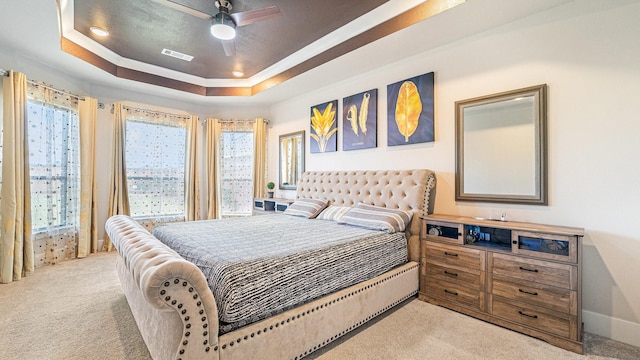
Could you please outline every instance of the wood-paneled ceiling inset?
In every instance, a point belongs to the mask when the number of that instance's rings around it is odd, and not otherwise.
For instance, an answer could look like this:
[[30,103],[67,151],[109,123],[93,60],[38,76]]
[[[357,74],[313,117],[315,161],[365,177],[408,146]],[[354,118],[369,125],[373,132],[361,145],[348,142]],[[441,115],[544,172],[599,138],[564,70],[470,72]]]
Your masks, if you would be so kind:
[[[467,0],[432,0],[426,1],[359,34],[354,33],[354,37],[291,65],[287,68],[248,85],[234,86],[205,86],[202,81],[214,81],[238,84],[238,80],[233,79],[232,70],[242,70],[244,80],[252,77],[318,40],[392,0],[361,0],[354,2],[331,0],[252,0],[232,0],[234,12],[246,11],[276,5],[283,15],[238,28],[235,56],[226,56],[220,41],[212,37],[209,31],[210,22],[163,5],[161,0],[130,1],[126,0],[88,0],[78,1],[68,0],[72,5],[74,35],[82,38],[79,42],[66,38],[64,29],[69,11],[61,10],[61,49],[117,77],[205,96],[252,96],[367,44],[465,2]],[[212,0],[171,0],[206,13],[217,14]],[[160,54],[164,48],[193,56],[190,62]],[[97,26],[110,31],[109,37],[98,37],[90,32],[90,26]],[[120,61],[112,61],[104,54],[115,54]],[[147,71],[126,64],[142,64]]]
[[[389,0],[364,0],[352,1],[334,0],[312,1],[288,0],[232,0],[232,13],[262,8],[275,5],[279,8],[282,16],[239,27],[235,41],[236,56],[230,57],[225,56],[221,41],[214,38],[209,31],[212,22],[182,12],[153,1],[109,0],[83,0],[74,2],[74,29],[93,39],[122,57],[208,79],[219,79],[232,78],[232,72],[240,63],[245,77],[250,77],[333,31],[381,5]],[[175,0],[185,5],[213,15],[218,12],[211,0]],[[193,56],[193,60],[188,62],[160,54],[164,48]],[[107,29],[111,34],[105,38],[96,37],[88,30],[92,25]]]

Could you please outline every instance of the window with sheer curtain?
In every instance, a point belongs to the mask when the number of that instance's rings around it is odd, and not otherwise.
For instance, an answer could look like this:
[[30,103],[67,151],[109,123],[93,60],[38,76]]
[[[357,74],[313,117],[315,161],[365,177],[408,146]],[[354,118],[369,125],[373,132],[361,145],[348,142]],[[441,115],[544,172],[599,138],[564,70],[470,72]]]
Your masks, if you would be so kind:
[[174,116],[132,109],[127,111],[125,153],[126,173],[131,216],[139,218],[184,218],[185,155],[186,147],[186,119]]
[[221,201],[220,214],[223,217],[242,216],[251,215],[252,211],[254,185],[254,137],[253,122],[247,121],[234,121],[232,122],[222,122],[218,145],[219,153],[219,181]]
[[75,258],[75,254],[80,218],[80,153],[79,122],[77,106],[77,99],[38,85],[29,85],[26,118],[29,159],[32,229],[34,236],[34,247],[40,251],[36,251],[36,265],[44,263],[52,264],[65,259]]
[[29,161],[31,185],[32,213],[32,226],[34,233],[45,231],[52,228],[76,227],[79,219],[80,170],[79,161],[79,128],[77,111],[58,107],[30,99],[28,103],[28,120]]

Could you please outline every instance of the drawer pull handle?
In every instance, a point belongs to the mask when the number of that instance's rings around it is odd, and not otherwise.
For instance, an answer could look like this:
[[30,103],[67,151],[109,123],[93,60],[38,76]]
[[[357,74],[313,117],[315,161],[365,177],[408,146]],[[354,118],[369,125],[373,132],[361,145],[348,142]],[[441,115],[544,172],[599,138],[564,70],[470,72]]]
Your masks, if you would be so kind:
[[446,289],[444,291],[445,293],[453,295],[458,296],[458,293],[454,291],[450,291]]
[[528,269],[523,267],[519,267],[519,269],[524,271],[533,272],[537,273],[538,271],[538,269]]
[[459,255],[455,253],[451,253],[446,251],[443,253],[448,256],[458,257],[457,256]]
[[538,317],[537,315],[530,315],[525,313],[521,311],[518,311],[518,312],[520,315],[535,319],[539,318]]
[[536,296],[539,294],[536,292],[531,292],[521,289],[519,289],[519,292],[524,293],[530,295]]
[[459,275],[456,273],[450,272],[446,270],[444,270],[444,274],[451,276],[457,277]]

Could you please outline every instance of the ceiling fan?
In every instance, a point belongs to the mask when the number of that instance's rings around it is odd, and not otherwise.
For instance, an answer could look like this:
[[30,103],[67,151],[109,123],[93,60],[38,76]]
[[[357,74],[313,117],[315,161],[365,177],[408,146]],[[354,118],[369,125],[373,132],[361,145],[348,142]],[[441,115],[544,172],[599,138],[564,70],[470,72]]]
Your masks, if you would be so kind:
[[210,30],[213,36],[221,40],[226,56],[231,56],[235,55],[235,44],[234,39],[236,35],[236,27],[243,26],[276,17],[281,15],[280,11],[277,6],[271,6],[260,9],[231,13],[232,5],[230,0],[215,0],[214,4],[219,11],[214,15],[209,14],[196,9],[173,0],[152,0],[174,9],[206,20],[210,20],[212,24]]

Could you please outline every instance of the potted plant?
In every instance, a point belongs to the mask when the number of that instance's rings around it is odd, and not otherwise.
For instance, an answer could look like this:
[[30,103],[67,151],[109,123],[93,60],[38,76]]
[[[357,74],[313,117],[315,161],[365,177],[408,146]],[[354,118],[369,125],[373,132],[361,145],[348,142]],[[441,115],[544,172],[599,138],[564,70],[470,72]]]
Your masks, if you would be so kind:
[[274,197],[274,193],[273,190],[275,187],[275,183],[273,182],[268,182],[266,185],[267,189],[268,189],[267,193],[267,197],[269,198],[273,198]]

